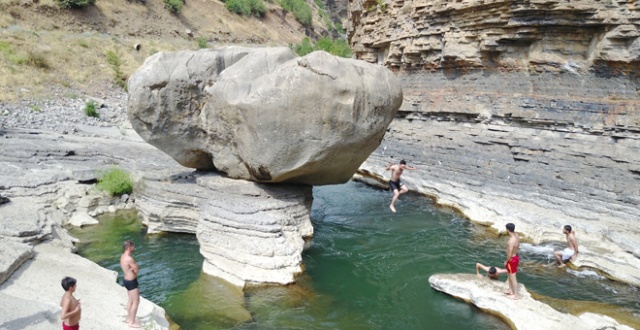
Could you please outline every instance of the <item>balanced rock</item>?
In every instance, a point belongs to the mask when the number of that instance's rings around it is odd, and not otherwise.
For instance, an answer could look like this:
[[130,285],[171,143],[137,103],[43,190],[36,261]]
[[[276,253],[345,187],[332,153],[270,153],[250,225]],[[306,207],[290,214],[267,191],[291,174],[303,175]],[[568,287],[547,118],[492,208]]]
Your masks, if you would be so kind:
[[128,84],[128,114],[134,128],[144,140],[170,155],[183,166],[206,170],[218,170],[233,178],[264,182],[285,182],[311,184],[334,184],[348,181],[361,164],[380,143],[387,128],[402,102],[402,89],[394,74],[384,67],[357,60],[336,57],[323,52],[315,52],[303,57],[296,57],[287,47],[269,48],[226,47],[218,49],[158,53],[147,59],[142,67],[130,77]]

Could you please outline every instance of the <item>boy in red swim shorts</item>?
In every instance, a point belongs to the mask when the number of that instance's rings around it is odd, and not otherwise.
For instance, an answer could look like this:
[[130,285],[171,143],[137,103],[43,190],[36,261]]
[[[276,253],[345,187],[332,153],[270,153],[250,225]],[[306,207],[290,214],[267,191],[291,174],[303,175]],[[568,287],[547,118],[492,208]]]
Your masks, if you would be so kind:
[[73,294],[76,290],[76,279],[69,277],[62,278],[61,284],[65,292],[61,300],[60,305],[62,309],[60,316],[62,320],[62,330],[79,330],[79,323],[81,316],[81,310],[80,301],[73,296]]
[[519,257],[517,253],[519,246],[520,240],[518,235],[515,231],[515,226],[512,222],[505,225],[509,235],[509,239],[507,245],[507,254],[505,264],[508,274],[508,282],[507,280],[509,286],[508,297],[515,300],[519,299],[517,279],[516,280],[517,267],[519,263]]

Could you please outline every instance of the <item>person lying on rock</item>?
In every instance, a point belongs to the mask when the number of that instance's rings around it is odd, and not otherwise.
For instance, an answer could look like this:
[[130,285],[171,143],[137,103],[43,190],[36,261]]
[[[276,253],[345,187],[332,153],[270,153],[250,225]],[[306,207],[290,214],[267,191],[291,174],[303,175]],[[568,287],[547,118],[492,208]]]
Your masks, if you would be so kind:
[[498,280],[500,274],[506,274],[508,273],[506,269],[499,268],[495,267],[489,267],[484,265],[480,263],[476,263],[476,273],[479,279],[484,277],[480,274],[480,269],[485,270],[483,271],[487,272],[487,276],[489,279]]
[[555,259],[554,263],[558,264],[558,268],[564,268],[569,261],[573,261],[577,258],[578,250],[578,245],[577,240],[575,236],[575,231],[572,231],[572,227],[569,225],[565,225],[562,230],[566,237],[567,243],[567,248],[561,251],[554,251]]

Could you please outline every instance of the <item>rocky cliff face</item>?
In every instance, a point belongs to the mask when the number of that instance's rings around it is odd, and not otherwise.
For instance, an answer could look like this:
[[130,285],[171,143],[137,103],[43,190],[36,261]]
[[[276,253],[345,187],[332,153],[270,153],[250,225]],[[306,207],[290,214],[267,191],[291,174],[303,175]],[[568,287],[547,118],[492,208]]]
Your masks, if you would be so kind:
[[516,228],[534,242],[564,240],[559,226],[569,223],[576,228],[582,245],[576,265],[599,268],[612,277],[639,284],[640,254],[640,156],[640,69],[639,11],[634,1],[354,1],[350,5],[348,33],[357,58],[386,65],[395,71],[403,85],[404,102],[381,146],[360,169],[362,174],[383,178],[387,161],[403,158],[418,165],[420,170],[404,174],[411,188],[436,197],[440,203],[457,207],[473,220],[504,230],[504,222],[516,222]]

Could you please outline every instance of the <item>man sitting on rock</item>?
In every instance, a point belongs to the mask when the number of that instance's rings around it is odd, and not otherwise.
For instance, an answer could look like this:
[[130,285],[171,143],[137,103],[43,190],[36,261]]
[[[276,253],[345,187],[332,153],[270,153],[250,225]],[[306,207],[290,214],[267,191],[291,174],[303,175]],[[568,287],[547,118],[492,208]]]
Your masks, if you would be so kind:
[[479,271],[481,269],[487,272],[487,277],[490,279],[498,280],[500,274],[507,274],[507,270],[505,269],[494,267],[489,267],[484,265],[480,263],[476,263],[476,273],[478,277],[479,278],[483,278]]
[[554,254],[557,260],[553,263],[557,263],[559,268],[564,268],[569,261],[574,261],[577,257],[578,251],[578,247],[577,240],[575,236],[575,231],[572,231],[572,227],[569,225],[565,225],[563,228],[563,232],[566,236],[568,246],[562,251],[554,251]]

